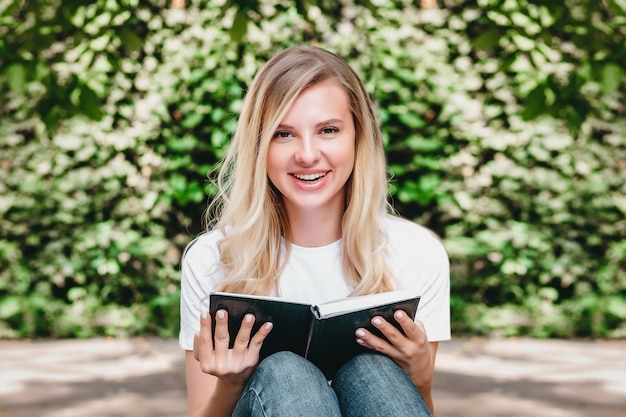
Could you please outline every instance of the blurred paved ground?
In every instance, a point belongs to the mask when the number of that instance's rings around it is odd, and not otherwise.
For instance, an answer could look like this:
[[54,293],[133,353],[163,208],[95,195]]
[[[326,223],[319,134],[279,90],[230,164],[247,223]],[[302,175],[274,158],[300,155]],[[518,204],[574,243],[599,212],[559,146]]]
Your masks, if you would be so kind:
[[[456,339],[439,345],[435,397],[437,416],[480,417],[626,417],[626,341],[604,342],[545,340]],[[105,339],[21,342],[0,341],[0,417],[185,417],[186,405],[183,355],[175,340],[137,338],[133,339]]]

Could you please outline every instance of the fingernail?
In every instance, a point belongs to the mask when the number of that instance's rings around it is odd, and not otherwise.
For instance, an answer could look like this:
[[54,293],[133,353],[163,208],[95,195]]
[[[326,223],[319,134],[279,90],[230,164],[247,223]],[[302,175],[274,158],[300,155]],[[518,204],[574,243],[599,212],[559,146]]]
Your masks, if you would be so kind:
[[247,314],[244,319],[246,323],[251,323],[253,319],[253,316],[251,314]]
[[377,326],[381,325],[382,324],[382,320],[380,318],[377,318],[373,319],[372,323]]
[[361,329],[359,329],[355,332],[356,336],[360,337],[364,337],[365,335],[365,331]]
[[273,323],[269,322],[268,322],[264,325],[266,330],[270,330],[273,326]]
[[402,311],[398,311],[395,313],[395,317],[398,319],[402,319],[404,316],[404,312]]
[[204,309],[201,312],[201,318],[204,320],[206,320],[208,316],[208,311]]
[[216,314],[217,318],[221,319],[225,317],[225,313],[224,310],[218,310]]

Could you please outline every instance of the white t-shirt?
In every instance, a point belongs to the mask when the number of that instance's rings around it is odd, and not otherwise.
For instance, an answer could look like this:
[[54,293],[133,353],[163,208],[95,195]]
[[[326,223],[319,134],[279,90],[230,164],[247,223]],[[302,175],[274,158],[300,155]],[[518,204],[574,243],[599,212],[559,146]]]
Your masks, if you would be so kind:
[[[449,260],[442,244],[428,229],[403,219],[391,217],[385,220],[389,241],[387,259],[398,290],[410,290],[421,296],[416,316],[424,324],[429,341],[442,341],[451,339],[450,320]],[[280,296],[287,300],[316,304],[349,296],[352,289],[345,280],[341,264],[341,240],[325,246],[311,248],[292,245],[291,255],[279,279]],[[178,343],[184,350],[193,350],[193,335],[199,331],[199,320],[202,309],[208,310],[208,294],[218,288],[224,277],[218,266],[219,258],[217,242],[223,235],[218,231],[211,231],[197,237],[188,248],[182,263],[181,302],[181,326]]]

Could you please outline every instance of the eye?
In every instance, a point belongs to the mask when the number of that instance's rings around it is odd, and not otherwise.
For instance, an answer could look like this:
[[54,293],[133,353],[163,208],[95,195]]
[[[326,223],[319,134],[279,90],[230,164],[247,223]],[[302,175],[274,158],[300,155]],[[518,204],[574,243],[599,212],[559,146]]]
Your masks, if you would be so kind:
[[319,131],[324,135],[332,135],[340,131],[339,130],[339,129],[335,127],[326,127],[324,128],[323,128]]
[[280,140],[285,140],[290,138],[293,137],[292,133],[288,131],[278,131],[274,133],[273,138]]

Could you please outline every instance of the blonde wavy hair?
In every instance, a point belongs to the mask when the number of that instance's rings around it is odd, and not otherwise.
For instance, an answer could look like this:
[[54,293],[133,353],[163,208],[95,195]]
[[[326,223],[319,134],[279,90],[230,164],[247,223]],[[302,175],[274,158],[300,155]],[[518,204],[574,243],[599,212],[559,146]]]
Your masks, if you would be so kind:
[[[267,176],[267,155],[270,142],[276,129],[303,90],[318,83],[329,80],[337,81],[346,91],[354,118],[356,137],[355,166],[346,186],[345,210],[342,221],[342,258],[344,275],[354,289],[352,296],[393,290],[391,275],[384,256],[387,237],[383,222],[390,208],[387,202],[387,173],[382,137],[373,105],[361,80],[344,59],[324,49],[308,46],[298,46],[283,50],[268,61],[256,75],[246,94],[231,145],[221,166],[216,180],[217,194],[209,206],[205,216],[206,229],[218,228],[224,236],[218,244],[225,280],[220,290],[239,293],[260,294],[278,293],[278,282],[281,271],[290,254],[290,231],[285,208],[280,195]],[[281,263],[281,236],[286,243],[287,251]]]

